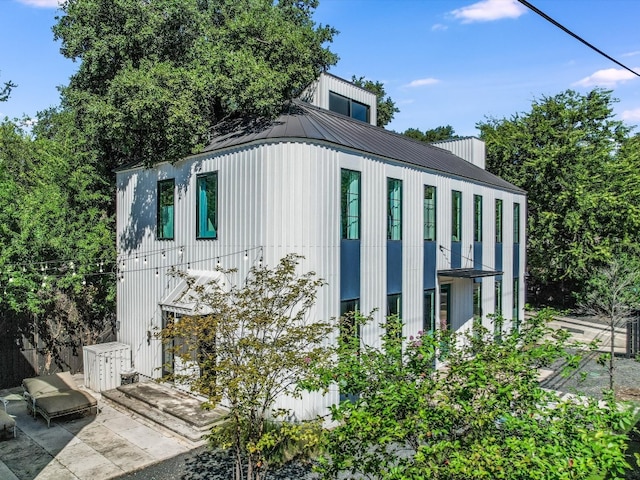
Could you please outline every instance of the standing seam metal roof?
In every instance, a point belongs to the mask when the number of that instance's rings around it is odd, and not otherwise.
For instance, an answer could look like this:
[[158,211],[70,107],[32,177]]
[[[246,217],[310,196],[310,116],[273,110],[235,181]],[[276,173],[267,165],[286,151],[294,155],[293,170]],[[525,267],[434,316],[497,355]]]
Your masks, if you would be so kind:
[[473,181],[510,191],[525,194],[525,191],[444,149],[324,109],[319,108],[298,100],[294,100],[287,111],[274,120],[244,119],[228,120],[218,125],[215,130],[217,135],[202,153],[211,152],[263,140],[307,139],[327,142],[334,145],[401,162],[448,175]]

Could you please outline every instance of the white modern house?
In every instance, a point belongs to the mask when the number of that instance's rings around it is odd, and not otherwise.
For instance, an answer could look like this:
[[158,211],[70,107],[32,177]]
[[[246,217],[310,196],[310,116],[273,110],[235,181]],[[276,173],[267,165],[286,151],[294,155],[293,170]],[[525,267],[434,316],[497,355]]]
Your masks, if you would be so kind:
[[[332,75],[323,74],[301,99],[293,101],[286,112],[272,122],[240,121],[223,123],[207,148],[200,154],[149,169],[137,165],[117,171],[117,235],[120,275],[117,294],[118,341],[131,347],[133,366],[141,375],[161,377],[163,362],[170,361],[155,334],[168,322],[196,313],[185,282],[170,274],[172,268],[188,271],[200,283],[217,278],[216,265],[238,268],[236,281],[241,282],[251,266],[260,261],[273,266],[289,252],[304,255],[300,272],[314,271],[327,282],[311,314],[318,319],[331,319],[356,308],[365,313],[376,309],[376,322],[360,334],[363,342],[378,342],[378,326],[387,313],[398,313],[405,323],[405,335],[441,328],[458,330],[471,328],[474,319],[493,329],[489,314],[501,311],[508,329],[523,318],[524,293],[526,192],[484,170],[484,143],[473,137],[431,145],[376,127],[376,96]],[[294,402],[283,398],[281,406],[292,408],[299,418],[325,413],[327,407],[338,400],[338,389],[326,395],[314,394]]]

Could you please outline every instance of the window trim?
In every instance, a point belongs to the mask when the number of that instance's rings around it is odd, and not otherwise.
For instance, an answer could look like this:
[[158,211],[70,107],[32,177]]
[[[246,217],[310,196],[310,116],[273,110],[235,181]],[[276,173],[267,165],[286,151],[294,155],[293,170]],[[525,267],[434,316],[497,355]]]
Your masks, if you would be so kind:
[[482,242],[483,234],[482,236],[483,220],[483,197],[480,195],[474,195],[474,242]]
[[[387,179],[387,239],[394,241],[402,241],[402,199],[403,189],[402,180],[389,177]],[[398,199],[392,199],[391,194],[395,189],[392,190],[392,186],[398,185]],[[393,214],[397,211],[397,215]]]
[[[423,210],[423,235],[424,241],[437,241],[437,187],[430,185],[424,185]],[[431,192],[431,199],[427,200],[427,192]],[[427,233],[433,233],[430,235]]]
[[[362,176],[360,171],[352,170],[343,168],[341,171],[341,197],[340,201],[341,215],[341,238],[344,240],[360,240],[361,236],[361,197],[362,189],[361,178]],[[355,216],[350,214],[350,210],[352,199],[347,201],[348,197],[354,194],[349,192],[348,185],[345,189],[345,178],[351,181],[355,173],[357,180],[356,207],[357,213]],[[352,220],[357,222],[355,236],[353,236],[350,228]],[[355,221],[350,219],[356,218]]]
[[[218,230],[219,232],[218,223],[218,171],[198,175],[196,178],[196,239],[201,240],[214,240],[218,238]],[[201,228],[200,181],[204,179],[208,180],[210,178],[213,178],[215,183],[214,202],[215,207],[214,210],[214,215],[213,236],[203,235]],[[205,183],[208,188],[208,181]]]
[[462,192],[457,190],[452,190],[452,197],[451,195],[452,203],[451,207],[452,221],[451,238],[452,242],[461,242],[462,238]]
[[[156,226],[156,240],[174,240],[175,236],[175,208],[176,204],[175,197],[175,178],[158,180],[157,185]],[[163,215],[162,210],[164,206],[168,207],[172,207],[171,214],[171,222],[170,220],[171,231],[170,235],[165,235],[165,231],[166,227],[169,223],[167,219],[167,225],[162,220]],[[164,205],[162,201],[164,190],[170,184],[171,196],[172,200],[170,204]]]

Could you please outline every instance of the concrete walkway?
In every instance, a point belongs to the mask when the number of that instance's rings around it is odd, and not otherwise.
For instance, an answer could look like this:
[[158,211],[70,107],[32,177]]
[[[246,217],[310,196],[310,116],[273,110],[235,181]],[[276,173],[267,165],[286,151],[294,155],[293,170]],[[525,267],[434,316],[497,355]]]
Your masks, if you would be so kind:
[[[103,402],[98,393],[90,392],[99,399],[100,414],[52,420],[50,429],[42,417],[38,416],[34,419],[27,411],[21,388],[0,391],[0,395],[10,400],[7,412],[17,419],[17,438],[0,439],[0,480],[101,480],[116,477],[191,450],[198,445],[155,427],[138,418],[115,409]],[[75,380],[81,383],[81,375]]]

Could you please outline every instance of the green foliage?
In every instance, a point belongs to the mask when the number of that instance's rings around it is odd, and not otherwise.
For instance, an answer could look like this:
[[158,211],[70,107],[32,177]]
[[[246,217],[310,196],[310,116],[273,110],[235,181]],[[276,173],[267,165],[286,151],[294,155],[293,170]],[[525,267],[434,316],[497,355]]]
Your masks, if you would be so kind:
[[[341,341],[336,352],[337,364],[319,370],[321,382],[310,387],[325,388],[337,383],[341,390],[357,396],[332,407],[331,414],[336,426],[329,430],[319,468],[324,478],[340,478],[344,475],[383,479],[582,479],[599,472],[618,479],[627,466],[625,459],[625,435],[630,413],[614,404],[610,398],[603,404],[587,398],[559,398],[559,394],[540,388],[536,369],[566,355],[566,334],[545,327],[553,313],[544,310],[515,332],[503,335],[500,343],[494,343],[489,332],[479,329],[468,335],[449,333],[418,334],[404,341],[395,333],[394,318],[379,347],[361,345],[359,341]],[[446,341],[446,366],[434,369]]]
[[410,128],[404,131],[403,134],[404,135],[417,140],[429,143],[460,138],[457,134],[456,136],[454,129],[449,125],[441,126],[423,132],[419,129],[414,128]]
[[199,150],[206,144],[213,125],[232,113],[273,116],[279,112],[284,102],[295,97],[324,70],[337,61],[337,57],[322,45],[331,41],[336,31],[330,27],[314,25],[312,14],[317,5],[317,0],[207,0],[67,0],[62,6],[63,13],[54,28],[55,38],[62,41],[62,55],[82,63],[63,93],[64,105],[75,110],[79,126],[101,157],[111,168],[133,161],[142,161],[148,165],[164,161],[175,161]]
[[363,77],[357,77],[354,75],[351,80],[354,84],[375,94],[377,98],[377,126],[382,127],[386,126],[394,117],[394,115],[400,111],[396,106],[394,101],[388,96],[385,97],[386,93],[383,85],[381,82],[368,80]]
[[10,81],[6,82],[4,82],[4,86],[0,92],[0,102],[3,102],[8,100],[12,89],[18,86],[14,84]]
[[114,266],[113,218],[109,214],[111,199],[108,186],[90,156],[83,154],[69,114],[50,111],[40,115],[39,122],[31,134],[22,131],[16,124],[6,121],[0,125],[0,240],[3,246],[0,256],[0,280],[4,289],[0,301],[0,310],[5,318],[12,319],[27,338],[37,335],[46,342],[46,353],[52,361],[57,359],[57,349],[95,343],[100,335],[111,330],[114,321],[115,295],[115,275],[100,275],[98,265]]
[[592,271],[599,266],[607,264],[619,250],[638,248],[637,239],[640,232],[637,201],[640,196],[640,182],[637,166],[639,140],[628,138],[629,130],[619,121],[613,119],[611,91],[596,89],[585,95],[569,90],[560,94],[534,101],[529,112],[515,115],[509,119],[490,119],[477,125],[486,144],[487,170],[528,191],[528,232],[527,255],[530,284],[539,294],[537,301],[544,302],[550,300],[558,304],[571,299],[570,292],[581,292]]
[[[286,458],[285,452],[294,444],[298,450],[305,451],[316,447],[317,440],[313,424],[282,422],[276,418],[278,428],[270,428],[273,415],[271,411],[277,398],[284,395],[295,397],[300,395],[298,384],[309,380],[315,374],[312,365],[325,365],[329,360],[328,348],[323,344],[332,328],[328,323],[308,319],[308,314],[316,299],[317,291],[324,283],[312,272],[299,275],[296,271],[301,256],[287,255],[274,268],[253,267],[243,284],[226,287],[219,283],[195,287],[201,304],[211,311],[210,315],[187,317],[169,325],[162,333],[165,342],[178,337],[185,343],[175,353],[181,355],[184,361],[198,364],[192,375],[173,376],[177,380],[190,382],[192,388],[208,397],[207,406],[214,406],[223,400],[229,411],[225,424],[212,430],[212,438],[217,446],[232,447],[236,456],[236,479],[243,470],[246,479],[262,478],[270,466]],[[285,417],[288,412],[278,411],[276,417]]]

